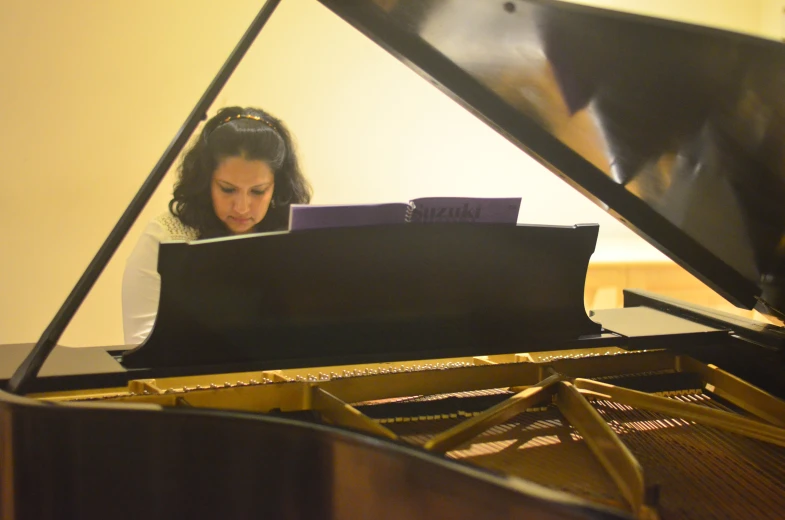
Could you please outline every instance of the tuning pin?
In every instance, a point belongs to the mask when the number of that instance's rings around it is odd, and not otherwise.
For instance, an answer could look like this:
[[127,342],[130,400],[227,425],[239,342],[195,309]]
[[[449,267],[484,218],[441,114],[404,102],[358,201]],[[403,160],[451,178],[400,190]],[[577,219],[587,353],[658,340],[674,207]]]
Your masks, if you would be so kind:
[[211,383],[210,386],[211,389],[217,389],[220,387],[215,383]]

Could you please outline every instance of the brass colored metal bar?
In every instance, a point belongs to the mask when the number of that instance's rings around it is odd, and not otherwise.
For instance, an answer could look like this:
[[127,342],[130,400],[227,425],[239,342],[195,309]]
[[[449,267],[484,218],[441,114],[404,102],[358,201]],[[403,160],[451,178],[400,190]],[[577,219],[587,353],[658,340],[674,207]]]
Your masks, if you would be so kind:
[[[447,369],[417,370],[347,377],[334,377],[327,381],[320,381],[318,386],[348,403],[409,396],[468,391],[493,388],[526,387],[535,384],[549,376],[551,367],[572,377],[591,377],[674,368],[673,356],[659,351],[610,356],[606,360],[599,357],[561,360],[553,364],[525,362],[512,363],[513,356],[489,356],[490,364]],[[156,379],[156,386],[165,391],[165,395],[187,392],[192,406],[254,411],[265,411],[276,408],[288,411],[308,409],[310,405],[310,388],[307,383],[293,380],[298,372],[293,369],[281,371],[249,372]],[[40,394],[38,398],[53,401],[71,401],[75,398],[104,396],[122,401],[137,402],[159,402],[160,398],[153,395],[127,395],[127,387]],[[247,382],[249,386],[235,385],[229,388],[223,383],[228,380]],[[305,369],[302,374],[317,374],[327,368]],[[265,378],[276,382],[271,384],[258,384]],[[473,358],[457,358],[462,362],[469,362]]]
[[506,400],[490,408],[479,415],[470,418],[430,439],[424,446],[427,450],[443,453],[458,446],[464,442],[480,434],[495,425],[500,424],[531,407],[541,403],[552,396],[555,392],[555,386],[561,379],[561,375],[552,375],[544,380],[520,392]]
[[714,427],[781,446],[785,446],[785,429],[744,417],[728,412],[670,399],[591,380],[577,379],[574,382],[576,387],[596,392],[610,396],[614,401],[634,407],[662,413]]
[[128,391],[132,393],[139,394],[143,394],[146,392],[155,395],[159,394],[163,394],[163,392],[156,384],[156,379],[141,379],[139,380],[133,380],[129,381],[128,386]]
[[[570,358],[559,359],[546,363],[556,371],[570,377],[592,378],[625,374],[631,374],[644,371],[652,372],[676,369],[676,356],[670,351],[659,350],[643,352],[569,359]],[[543,361],[538,365],[545,365]]]
[[128,387],[117,387],[102,389],[92,389],[84,390],[64,391],[36,394],[28,394],[26,396],[39,401],[54,402],[66,402],[76,400],[80,398],[97,398],[112,399],[114,398],[121,399],[129,396]]
[[287,382],[292,380],[283,374],[281,370],[269,370],[261,373],[262,377],[265,377],[275,382]]
[[612,400],[609,395],[603,394],[590,390],[582,389],[580,388],[578,389],[582,396],[588,400]]
[[693,372],[699,374],[706,386],[707,390],[743,409],[777,426],[785,427],[785,402],[733,375],[711,364],[705,364],[686,356],[680,358],[680,370],[686,372]]
[[538,366],[527,363],[509,363],[507,364],[482,365],[444,370],[428,370],[374,375],[336,379],[319,383],[319,387],[331,393],[346,402],[351,403],[381,399],[419,395],[428,395],[494,388],[505,388],[513,385],[526,384],[535,384],[543,378],[537,378]]
[[646,488],[643,471],[638,461],[589,402],[581,395],[577,388],[568,382],[559,382],[556,403],[561,412],[573,427],[577,429],[594,455],[597,457],[635,513],[640,518],[657,518],[656,512],[646,501]]
[[312,387],[312,409],[319,412],[326,418],[332,422],[339,425],[353,428],[384,437],[395,440],[397,439],[397,435],[385,427],[361,413],[358,410],[317,386]]
[[[538,384],[545,381],[550,377],[557,374],[559,375],[559,380],[566,379],[563,375],[557,372],[549,365],[537,364],[538,370]],[[507,389],[517,394],[524,391],[534,385],[529,385],[512,386]]]
[[550,364],[540,363],[505,363],[456,368],[448,370],[430,370],[374,375],[336,379],[319,383],[320,387],[349,403],[415,395],[428,395],[494,388],[506,388],[518,385],[533,385],[549,376],[551,370],[574,377],[594,377],[669,369],[674,370],[674,355],[666,351],[653,351],[603,357],[599,356],[581,359],[563,359]]

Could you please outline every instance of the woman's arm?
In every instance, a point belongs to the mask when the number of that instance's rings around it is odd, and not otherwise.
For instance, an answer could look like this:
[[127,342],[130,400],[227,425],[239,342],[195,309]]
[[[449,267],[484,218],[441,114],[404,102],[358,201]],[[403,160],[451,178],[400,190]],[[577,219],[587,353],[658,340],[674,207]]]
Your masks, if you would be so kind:
[[158,221],[152,221],[147,227],[127,260],[122,283],[122,303],[124,338],[125,344],[130,345],[140,344],[149,334],[153,326],[157,312],[160,294],[160,276],[157,271],[158,253],[160,243],[168,239],[168,234]]

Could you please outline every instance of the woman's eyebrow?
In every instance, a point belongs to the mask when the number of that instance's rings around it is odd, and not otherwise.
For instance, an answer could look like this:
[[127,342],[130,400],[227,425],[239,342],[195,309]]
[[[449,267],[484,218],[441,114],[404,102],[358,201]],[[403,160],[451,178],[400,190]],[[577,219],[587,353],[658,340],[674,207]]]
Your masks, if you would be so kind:
[[[274,184],[274,180],[269,182],[263,183],[257,185],[251,186],[251,190],[252,189],[263,187],[266,187]],[[230,187],[236,188],[238,187],[229,182],[221,179],[216,179],[215,178],[216,182],[227,185]]]

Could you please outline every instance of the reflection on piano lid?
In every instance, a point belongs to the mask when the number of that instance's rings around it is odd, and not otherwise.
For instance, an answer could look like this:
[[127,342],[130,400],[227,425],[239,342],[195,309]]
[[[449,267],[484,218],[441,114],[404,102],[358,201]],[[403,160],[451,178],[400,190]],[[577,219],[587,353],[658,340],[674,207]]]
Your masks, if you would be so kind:
[[785,308],[785,116],[785,47],[779,43],[727,32],[547,0],[476,2],[469,0],[424,0],[420,2],[377,0],[319,0],[336,13],[589,196],[725,298],[739,306],[781,316]]
[[[0,518],[248,516],[263,513],[282,518],[434,517],[630,518],[783,517],[785,489],[785,331],[650,294],[626,291],[624,308],[585,314],[581,290],[598,227],[412,226],[326,230],[161,247],[162,311],[149,341],[133,351],[97,347],[84,353],[90,364],[81,375],[73,370],[74,353],[55,349],[59,336],[161,179],[279,2],[268,0],[45,333],[0,392]],[[783,105],[784,46],[740,35],[543,0],[480,2],[473,0],[318,0],[596,201],[731,301],[780,315],[784,306]],[[257,253],[280,278],[246,277],[247,286],[233,284],[214,267],[219,255]],[[297,270],[311,272],[312,279],[291,284]],[[286,305],[271,309],[272,294]],[[257,265],[237,265],[250,274]]]

